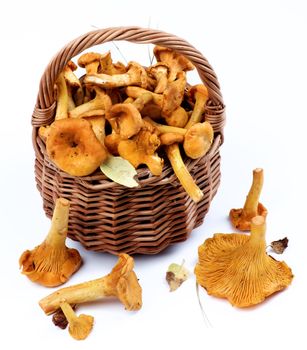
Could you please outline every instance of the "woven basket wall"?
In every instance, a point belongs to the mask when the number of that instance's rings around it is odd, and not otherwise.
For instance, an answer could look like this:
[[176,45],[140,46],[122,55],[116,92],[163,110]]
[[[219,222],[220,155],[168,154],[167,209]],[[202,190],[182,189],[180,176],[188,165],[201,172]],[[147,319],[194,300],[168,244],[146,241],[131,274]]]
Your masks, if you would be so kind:
[[[32,117],[33,133],[33,144],[35,152],[35,174],[37,186],[43,199],[43,207],[47,216],[51,218],[56,198],[63,197],[71,201],[68,236],[82,243],[86,249],[109,252],[115,254],[122,252],[130,253],[156,254],[172,244],[186,240],[194,228],[201,225],[220,183],[220,158],[219,149],[223,141],[223,128],[225,119],[224,106],[217,78],[212,68],[200,52],[184,40],[170,34],[156,30],[133,27],[119,27],[92,31],[70,42],[51,60],[41,79],[37,101]],[[206,106],[205,118],[213,127],[215,134],[214,142],[208,154],[197,160],[186,159],[185,162],[194,179],[205,195],[197,205],[192,201],[179,183],[167,160],[161,176],[152,176],[147,169],[138,169],[139,188],[128,189],[109,180],[98,169],[92,176],[80,177],[73,177],[58,169],[48,158],[44,144],[38,136],[38,127],[50,124],[55,118],[54,83],[58,75],[69,60],[92,46],[116,40],[123,40],[135,43],[145,44],[152,43],[170,48],[184,55],[194,64],[203,83],[207,86],[210,98]]]

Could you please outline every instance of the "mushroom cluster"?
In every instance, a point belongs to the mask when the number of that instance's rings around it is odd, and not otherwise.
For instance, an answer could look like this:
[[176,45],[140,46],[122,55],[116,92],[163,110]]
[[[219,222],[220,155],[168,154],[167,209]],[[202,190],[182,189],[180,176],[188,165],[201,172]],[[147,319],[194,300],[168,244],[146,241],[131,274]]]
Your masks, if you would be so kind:
[[88,52],[81,55],[77,62],[80,67],[85,69],[85,74],[78,78],[75,72],[78,66],[70,60],[58,77],[55,84],[57,108],[53,124],[40,127],[39,135],[46,144],[47,154],[57,167],[73,176],[84,176],[92,174],[110,157],[119,156],[130,162],[135,169],[146,165],[154,177],[162,174],[166,154],[174,171],[185,190],[196,203],[204,196],[184,164],[183,151],[188,158],[196,159],[205,155],[212,144],[214,135],[212,127],[203,117],[208,99],[208,89],[202,84],[190,87],[187,83],[186,72],[194,69],[193,64],[183,56],[167,48],[155,46],[154,51],[157,63],[145,68],[136,62],[129,62],[127,66],[120,62],[114,63],[109,52],[103,54]]

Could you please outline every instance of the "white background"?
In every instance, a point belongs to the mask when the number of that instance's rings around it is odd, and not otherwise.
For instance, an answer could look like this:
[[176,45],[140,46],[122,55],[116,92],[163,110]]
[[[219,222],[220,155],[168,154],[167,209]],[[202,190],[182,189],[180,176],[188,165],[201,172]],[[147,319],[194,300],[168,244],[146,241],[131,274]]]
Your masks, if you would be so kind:
[[[0,258],[1,288],[0,347],[32,349],[117,349],[196,348],[221,349],[288,348],[302,341],[300,348],[306,343],[303,331],[306,324],[306,246],[307,242],[306,221],[306,87],[306,63],[307,6],[305,0],[211,1],[60,1],[11,1],[1,4],[0,19],[1,51],[1,119],[0,136],[1,168],[0,177],[1,195],[0,206],[2,243]],[[49,221],[44,214],[41,200],[34,181],[34,154],[31,141],[31,117],[42,72],[53,55],[67,42],[88,31],[98,28],[123,25],[135,25],[163,30],[184,38],[201,51],[212,65],[219,78],[227,110],[227,123],[225,129],[225,142],[221,149],[222,159],[222,178],[221,185],[203,225],[194,231],[188,241],[177,245],[156,256],[136,256],[135,269],[143,289],[143,308],[138,312],[127,312],[119,302],[109,300],[79,307],[79,311],[95,316],[95,324],[91,335],[83,342],[74,341],[66,332],[56,328],[38,306],[38,301],[53,290],[32,284],[18,269],[18,258],[25,249],[31,249],[43,240],[49,228]],[[200,291],[201,301],[213,328],[206,327],[197,301],[193,271],[197,258],[197,247],[215,232],[233,232],[226,216],[230,208],[242,206],[251,182],[252,168],[263,167],[266,176],[261,200],[269,210],[267,242],[289,236],[289,247],[282,256],[273,256],[288,263],[295,275],[292,285],[284,291],[275,295],[261,305],[245,310],[234,308],[227,301],[209,297],[204,290]],[[84,260],[84,266],[69,280],[68,285],[99,277],[108,273],[117,260],[113,255],[85,251],[78,243],[68,240],[67,245],[78,248]],[[191,273],[190,278],[175,293],[169,293],[164,277],[168,265],[173,262],[180,263],[184,258]],[[148,55],[146,46],[119,43],[120,50],[127,60],[134,59],[148,65]],[[121,59],[115,47],[110,45],[115,58]]]

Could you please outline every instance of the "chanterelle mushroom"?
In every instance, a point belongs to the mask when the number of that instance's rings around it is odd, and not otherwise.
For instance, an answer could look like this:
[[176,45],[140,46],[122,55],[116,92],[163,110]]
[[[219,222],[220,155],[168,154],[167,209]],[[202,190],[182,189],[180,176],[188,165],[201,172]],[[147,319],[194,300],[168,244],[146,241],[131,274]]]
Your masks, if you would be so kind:
[[70,118],[66,119],[58,120],[52,123],[49,129],[46,145],[47,153],[51,160],[62,170],[73,176],[85,176],[93,173],[106,158],[107,154],[105,148],[97,138],[90,124],[87,120],[80,118]]
[[198,252],[199,256],[199,260],[195,268],[195,272],[198,283],[205,288],[209,295],[228,299],[233,306],[242,307],[248,307],[260,303],[268,296],[287,287],[291,283],[293,276],[291,269],[287,266],[285,262],[281,262],[274,259],[266,253],[265,230],[265,219],[261,216],[257,216],[252,219],[251,226],[251,235],[239,234],[216,234],[211,238],[207,239],[199,248]]
[[163,47],[159,46],[155,46],[154,50],[154,54],[158,62],[162,62],[167,64],[170,68],[169,81],[171,81],[175,80],[178,72],[185,71],[189,71],[194,69],[195,68],[193,64],[184,56],[168,48]]
[[110,109],[106,115],[106,118],[110,123],[115,133],[120,135],[121,139],[125,140],[137,134],[140,130],[143,125],[142,117],[139,111],[143,108],[145,104],[149,102],[152,98],[151,93],[145,93],[140,96],[132,103],[125,103],[113,105]]
[[143,88],[147,88],[147,74],[145,70],[142,66],[135,62],[130,62],[127,67],[128,69],[126,73],[122,74],[116,74],[112,75],[104,74],[94,74],[86,75],[84,79],[85,84],[97,85],[104,88],[111,88],[127,86],[132,85],[140,86]]
[[98,300],[107,297],[115,296],[122,302],[126,310],[139,310],[142,305],[142,289],[138,282],[137,276],[133,270],[134,266],[134,262],[133,258],[126,254],[120,254],[117,263],[109,274],[101,278],[75,285],[60,289],[40,300],[39,304],[40,306],[46,314],[50,314],[58,310],[63,299],[64,301],[70,304],[78,304]]
[[160,142],[157,131],[150,123],[144,121],[141,129],[138,134],[129,140],[124,140],[119,142],[118,149],[119,155],[130,162],[135,168],[142,164],[146,164],[153,175],[161,175],[163,167],[164,161],[155,153],[156,149],[160,146]]
[[70,304],[63,300],[60,304],[60,308],[61,308],[69,324],[69,332],[72,337],[77,340],[84,340],[88,336],[91,331],[93,327],[94,319],[92,316],[83,314],[77,316],[74,311]]
[[210,148],[213,141],[214,132],[212,126],[208,121],[203,123],[199,123],[195,124],[190,128],[187,131],[185,135],[184,142],[183,144],[185,153],[192,159],[196,159],[203,156],[207,153]]
[[191,116],[188,122],[185,127],[188,129],[195,124],[201,122],[202,120],[202,116],[205,110],[205,106],[208,99],[208,91],[207,89],[204,85],[200,84],[194,86],[190,88],[189,92],[191,97],[195,100],[194,108]]
[[63,198],[58,198],[56,202],[51,223],[51,227],[47,236],[43,243],[32,250],[26,250],[21,256],[19,260],[20,267],[22,267],[22,273],[26,275],[30,280],[48,287],[54,287],[66,282],[74,272],[78,270],[81,265],[82,261],[80,254],[76,249],[71,249],[66,247],[65,242],[68,228],[69,206],[69,201]]
[[92,52],[91,52],[87,53],[86,53],[80,56],[78,60],[78,65],[81,67],[86,69],[86,73],[89,74],[93,74],[97,73],[100,64],[101,54]]
[[252,185],[248,194],[243,208],[237,209],[231,209],[229,215],[231,221],[234,227],[242,231],[250,231],[250,223],[253,217],[260,215],[266,218],[267,210],[259,201],[260,196],[263,184],[263,169],[259,168],[253,169],[253,180]]

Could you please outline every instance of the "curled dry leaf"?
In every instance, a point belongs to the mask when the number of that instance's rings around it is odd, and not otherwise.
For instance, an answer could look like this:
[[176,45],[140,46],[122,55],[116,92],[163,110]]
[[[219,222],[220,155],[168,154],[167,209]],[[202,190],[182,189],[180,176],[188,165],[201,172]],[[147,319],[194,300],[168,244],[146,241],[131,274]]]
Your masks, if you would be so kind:
[[130,188],[138,186],[138,183],[134,178],[137,173],[135,169],[131,163],[125,159],[121,157],[116,157],[109,155],[106,161],[100,165],[100,169],[104,174],[106,176],[115,182]]
[[282,254],[284,251],[288,246],[288,241],[289,241],[287,237],[285,237],[285,238],[271,242],[270,246],[274,252],[274,253],[278,254]]
[[184,260],[181,265],[174,263],[170,264],[166,273],[166,279],[170,287],[170,291],[174,291],[181,286],[182,283],[187,280],[188,276],[189,276],[189,272],[184,266]]

